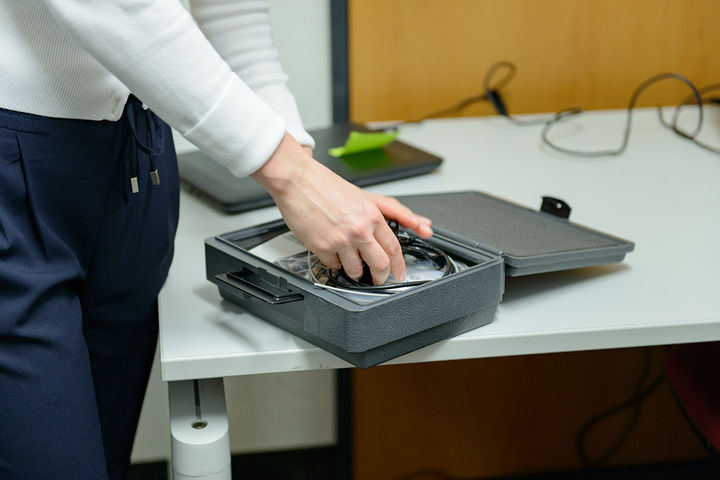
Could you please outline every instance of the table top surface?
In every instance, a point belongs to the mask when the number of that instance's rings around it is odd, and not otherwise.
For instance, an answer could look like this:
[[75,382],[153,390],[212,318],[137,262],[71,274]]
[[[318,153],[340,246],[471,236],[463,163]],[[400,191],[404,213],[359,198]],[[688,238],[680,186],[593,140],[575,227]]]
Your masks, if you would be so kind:
[[[634,114],[632,135],[626,152],[618,157],[578,158],[551,151],[540,143],[540,127],[518,127],[499,117],[435,120],[401,128],[400,139],[444,157],[444,163],[436,173],[371,187],[371,191],[391,195],[470,190],[479,190],[537,209],[544,194],[563,199],[572,206],[571,221],[636,242],[635,250],[619,264],[507,279],[504,297],[491,324],[399,357],[388,364],[720,340],[720,158],[661,128],[653,110],[641,109]],[[188,193],[182,194],[174,261],[166,284],[160,295],[160,341],[163,378],[167,381],[288,371],[346,367],[350,364],[222,300],[215,286],[204,278],[204,238],[279,218],[275,207],[237,215],[223,215]],[[625,111],[599,111],[555,128],[553,138],[571,148],[608,148],[619,144],[625,121]],[[720,115],[708,115],[702,135],[706,141],[720,145]]]

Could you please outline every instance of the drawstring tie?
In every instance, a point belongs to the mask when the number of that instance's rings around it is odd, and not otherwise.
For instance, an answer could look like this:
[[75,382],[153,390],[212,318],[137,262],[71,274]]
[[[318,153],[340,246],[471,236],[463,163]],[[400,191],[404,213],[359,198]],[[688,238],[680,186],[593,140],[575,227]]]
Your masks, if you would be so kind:
[[[129,178],[130,186],[130,191],[134,194],[139,192],[139,154],[138,149],[143,151],[149,156],[150,164],[150,177],[152,185],[158,185],[160,181],[159,173],[156,167],[155,162],[156,157],[163,151],[164,145],[164,138],[161,125],[157,116],[140,102],[137,98],[131,95],[125,107],[126,116],[129,128],[132,134],[132,141],[135,147],[135,155],[132,155],[131,173]],[[137,120],[141,114],[145,117],[145,142],[138,133]]]

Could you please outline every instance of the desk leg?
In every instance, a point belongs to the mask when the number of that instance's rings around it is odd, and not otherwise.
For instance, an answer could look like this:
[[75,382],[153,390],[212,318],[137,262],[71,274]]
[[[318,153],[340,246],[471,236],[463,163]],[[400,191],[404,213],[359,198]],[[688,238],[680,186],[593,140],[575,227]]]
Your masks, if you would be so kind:
[[169,402],[173,480],[231,480],[231,463],[229,439],[229,432],[222,378],[169,382]]
[[339,480],[352,480],[353,476],[353,470],[352,455],[353,457],[352,404],[352,368],[345,368],[336,371],[336,406],[337,430],[336,461],[335,478]]

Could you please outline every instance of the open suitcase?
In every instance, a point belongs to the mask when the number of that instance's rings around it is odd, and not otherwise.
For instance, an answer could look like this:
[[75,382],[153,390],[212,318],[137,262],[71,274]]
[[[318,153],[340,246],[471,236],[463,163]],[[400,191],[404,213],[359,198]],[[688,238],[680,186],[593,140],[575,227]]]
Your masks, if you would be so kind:
[[222,296],[258,316],[362,368],[373,366],[440,340],[451,337],[491,322],[504,291],[504,277],[526,275],[623,261],[626,253],[633,250],[634,243],[569,222],[569,207],[559,200],[548,199],[540,212],[483,193],[471,191],[399,197],[399,199],[417,213],[433,219],[434,236],[427,241],[435,248],[440,249],[464,266],[462,270],[401,292],[361,300],[334,290],[317,286],[313,281],[287,270],[252,253],[254,248],[288,231],[286,224],[281,220],[215,236],[206,240],[206,278],[217,285]]

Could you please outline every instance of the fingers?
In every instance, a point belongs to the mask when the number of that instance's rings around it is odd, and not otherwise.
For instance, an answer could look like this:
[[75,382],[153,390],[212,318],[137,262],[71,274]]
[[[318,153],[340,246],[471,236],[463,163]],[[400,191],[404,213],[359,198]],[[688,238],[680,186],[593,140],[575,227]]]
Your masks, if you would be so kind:
[[420,218],[416,215],[407,207],[394,198],[375,194],[369,194],[371,199],[386,218],[389,218],[397,220],[399,224],[407,228],[416,228],[420,223]]
[[402,227],[413,229],[421,238],[429,238],[433,233],[431,226],[432,223],[430,219],[415,214],[407,207],[394,198],[365,192],[386,218],[397,220]]
[[356,248],[345,248],[338,253],[338,256],[345,272],[349,277],[355,280],[360,279],[363,273],[363,267],[361,258]]
[[337,254],[333,253],[325,253],[315,251],[317,252],[313,252],[324,265],[330,269],[336,270],[341,268],[341,262]]
[[[383,285],[391,272],[395,279],[402,282],[406,280],[406,267],[399,242],[397,238],[385,222],[380,221],[377,225],[374,236],[359,244],[348,246],[341,249],[330,261],[334,261],[332,265],[321,259],[328,267],[336,269],[340,268],[335,262],[340,262],[348,276],[357,280],[363,275],[362,257],[369,266],[374,285]],[[387,197],[366,192],[384,217],[396,219],[400,225],[414,230],[419,236],[426,238],[432,236],[431,221],[424,217],[416,215],[408,208],[392,197]]]
[[406,268],[400,245],[392,230],[385,223],[381,223],[375,237],[359,245],[359,249],[354,246],[344,247],[336,255],[317,253],[318,258],[328,267],[332,269],[338,269],[342,266],[346,274],[354,280],[359,280],[363,274],[363,259],[368,264],[374,285],[382,285],[387,279],[391,272],[397,281],[404,281],[406,277]]
[[382,285],[389,276],[391,263],[387,253],[385,251],[376,241],[371,241],[366,244],[359,250],[362,257],[369,266],[372,275],[373,285]]
[[[355,241],[340,247],[339,251],[333,253],[326,250],[325,254],[317,254],[318,258],[329,268],[334,269],[344,268],[346,274],[357,281],[363,274],[362,259],[367,263],[372,276],[373,284],[378,285],[384,284],[391,272],[397,281],[405,281],[407,276],[406,267],[398,239],[388,225],[379,217],[375,222],[375,230],[371,236],[363,235],[364,239],[358,242],[360,235],[355,234]],[[415,214],[408,208],[394,198],[365,192],[384,217],[395,219],[404,227],[413,229],[420,237],[427,238],[433,235],[430,219]]]
[[427,238],[431,237],[434,233],[431,226],[432,224],[431,220],[425,217],[419,216],[420,224],[415,230],[418,235],[422,238]]
[[388,225],[384,223],[375,231],[375,238],[378,244],[386,255],[389,261],[390,267],[390,271],[398,282],[406,281],[406,267],[401,247],[397,238]]
[[394,255],[390,257],[383,247],[378,242],[369,242],[362,247],[360,252],[353,248],[344,249],[336,255],[320,254],[316,254],[323,264],[330,269],[337,270],[342,267],[347,275],[354,280],[359,280],[363,274],[363,267],[362,260],[364,259],[370,269],[374,285],[382,285],[387,279],[391,272],[398,281],[404,281],[406,275],[404,261],[401,254],[400,256]]

